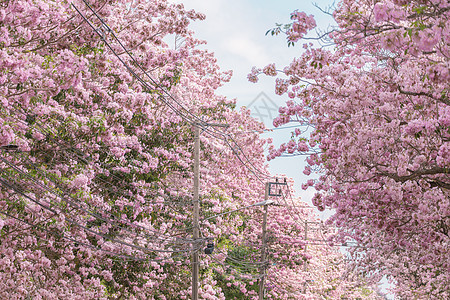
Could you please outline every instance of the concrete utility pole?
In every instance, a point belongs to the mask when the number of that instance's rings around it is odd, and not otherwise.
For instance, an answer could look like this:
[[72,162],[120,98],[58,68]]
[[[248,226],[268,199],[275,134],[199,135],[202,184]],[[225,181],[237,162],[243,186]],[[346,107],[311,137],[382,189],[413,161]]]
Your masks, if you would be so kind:
[[193,239],[192,270],[192,300],[198,300],[198,289],[199,267],[199,258],[197,241],[199,237],[199,182],[200,142],[199,136],[200,134],[200,130],[199,126],[194,126],[194,164],[193,201]]
[[[267,221],[268,205],[264,205],[263,223],[262,226],[262,239],[261,260],[260,274],[259,287],[259,300],[263,300],[264,298],[264,287],[265,271],[266,265],[265,261],[266,259],[265,255],[266,241],[266,233]],[[267,201],[269,196],[269,185],[268,181],[265,185],[265,201]]]
[[[199,236],[199,215],[200,205],[199,201],[200,181],[200,174],[199,170],[200,164],[200,128],[201,124],[194,124],[194,178],[193,185],[193,239],[192,268],[192,300],[198,300],[199,265],[198,242]],[[230,125],[226,124],[219,124],[205,123],[204,126],[211,126],[222,127],[226,128]]]
[[[309,221],[305,220],[305,242],[307,242],[308,230],[308,222]],[[305,246],[304,251],[306,255],[307,249],[307,243],[305,243]],[[306,267],[306,262],[305,264],[305,269]]]
[[275,196],[277,197],[282,195],[282,190],[277,188],[281,185],[288,185],[285,178],[283,182],[279,182],[278,177],[275,182],[266,182],[265,187],[265,201],[263,218],[262,231],[262,238],[261,261],[260,273],[259,286],[259,300],[264,300],[264,291],[265,293],[264,285],[265,275],[267,266],[266,259],[266,240],[267,222],[268,206],[269,204],[278,205],[273,202],[268,200],[269,196]]

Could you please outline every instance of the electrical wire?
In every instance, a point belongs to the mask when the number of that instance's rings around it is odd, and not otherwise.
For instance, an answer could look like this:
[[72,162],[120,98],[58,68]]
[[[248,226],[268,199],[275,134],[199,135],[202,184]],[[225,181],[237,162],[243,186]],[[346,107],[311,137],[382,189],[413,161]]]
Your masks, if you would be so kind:
[[[75,152],[73,153],[78,156],[80,156],[80,153],[79,155],[78,151],[71,150]],[[39,169],[36,165],[32,163],[34,168],[35,169]],[[81,157],[79,158],[83,159],[85,158]],[[47,177],[47,179],[51,180],[51,179]],[[184,230],[186,230],[190,229],[188,228],[186,229]],[[192,241],[188,241],[189,243]]]
[[[187,121],[192,125],[198,123],[204,126],[208,124],[202,120],[187,109],[178,102],[174,98],[168,91],[154,80],[140,65],[134,58],[130,52],[123,44],[120,40],[106,23],[89,4],[86,0],[82,0],[86,6],[97,18],[101,23],[102,27],[106,29],[108,33],[112,35],[113,37],[124,51],[139,69],[142,73],[146,75],[155,86],[159,88],[161,92],[165,94],[175,102],[177,103],[180,108],[184,113],[181,112],[176,108],[168,101],[164,98],[160,99],[180,116]],[[107,42],[104,35],[102,35],[96,27],[80,12],[76,6],[73,3],[71,4],[82,17],[88,24],[99,36],[107,46],[119,60],[133,76],[137,79],[147,87],[149,87],[147,83],[138,76],[130,66],[125,63],[111,46]],[[183,115],[186,113],[195,119],[196,119],[194,122]]]
[[[224,255],[225,257],[233,262],[240,264],[248,265],[252,265],[257,266],[266,264],[263,262],[257,262],[257,263],[245,261],[233,258],[226,253],[219,249],[216,249],[216,252],[218,252]],[[200,236],[204,236],[203,232],[202,231],[200,227],[199,230],[199,234]],[[210,240],[209,238],[205,238],[203,239]]]
[[[172,250],[152,249],[128,243],[121,240],[116,239],[112,236],[107,234],[103,234],[93,230],[65,216],[64,220],[71,224],[80,228],[85,231],[98,236],[106,240],[110,240],[111,242],[115,242],[123,246],[127,246],[131,248],[145,252],[154,252],[169,253],[190,252],[190,250]],[[5,187],[12,190],[36,204],[49,211],[55,214],[60,215],[58,212],[50,207],[43,204],[16,187],[0,177],[0,183]]]
[[[219,249],[214,249],[218,252],[226,256],[226,259],[228,259],[233,262],[238,264],[254,266],[259,266],[267,264],[264,262],[253,262],[245,261],[234,258],[226,253]],[[255,267],[247,267],[250,268],[257,268]]]
[[221,262],[218,258],[216,258],[214,254],[210,255],[209,254],[210,259],[222,266],[227,270],[231,270],[233,272],[233,276],[235,276],[235,275],[242,278],[243,279],[252,280],[250,279],[256,280],[261,278],[261,275],[255,275],[247,273],[242,273],[241,270],[237,269],[236,266],[231,265],[225,262]]
[[[251,163],[249,159],[245,155],[245,154],[239,146],[236,141],[232,140],[232,142],[234,142],[236,147],[233,147],[228,140],[225,140],[226,142],[233,151],[237,157],[238,157],[242,164],[246,165],[251,171],[256,175],[254,171],[250,168],[249,168],[239,155],[239,154],[235,148],[240,149],[242,153],[243,153],[246,160]],[[140,69],[145,72],[148,77],[157,85],[161,88],[142,68]],[[132,70],[129,66],[127,69],[136,77],[137,76]],[[173,97],[166,91],[162,88],[162,90],[169,95],[173,100]],[[97,15],[96,15],[102,22],[105,26],[106,25],[101,18]],[[85,21],[90,25],[91,25],[89,21],[85,18]],[[98,30],[91,26],[94,30],[98,33]],[[131,54],[127,51],[128,55],[132,58]],[[77,8],[73,5],[77,11],[81,14]],[[204,130],[207,130],[208,127],[203,127]],[[112,52],[113,51],[114,53],[114,51],[111,46],[110,48]],[[177,111],[176,108],[171,107],[176,111]],[[75,153],[76,155],[80,155],[76,152]],[[105,42],[107,41],[102,37]],[[123,60],[122,63],[126,64]],[[120,45],[124,48],[122,44]],[[121,42],[118,39],[119,43]],[[140,67],[138,63],[137,65]],[[141,82],[142,84],[142,80],[140,80]],[[108,30],[110,30],[109,27]],[[197,122],[196,125],[198,125]],[[85,3],[88,5],[86,2]]]
[[274,131],[286,129],[298,128],[298,125],[294,125],[292,126],[283,126],[277,127],[265,128],[261,130],[250,130],[244,131],[246,130],[240,130],[235,133],[260,133],[261,131],[265,132],[269,132]]
[[[46,175],[42,173],[43,171],[34,163],[30,160],[28,158],[28,164],[30,164],[34,170],[38,171],[39,172],[48,180],[54,183],[59,188],[63,190],[65,190],[62,186],[57,183]],[[165,235],[155,230],[152,230],[141,226],[136,224],[132,224],[130,223],[129,225],[148,231],[152,231],[156,234],[167,237],[168,238],[173,238],[173,236],[171,236]],[[74,154],[82,160],[83,160],[87,159],[85,157],[81,157],[79,153],[77,151],[73,151]],[[128,193],[122,192],[122,196],[123,195],[127,197],[131,197]],[[44,133],[47,134],[46,129],[42,129],[45,131],[40,131],[40,133]],[[59,144],[63,144],[66,142],[62,141],[58,141]],[[187,243],[191,243],[193,241],[189,240],[184,241]],[[180,239],[179,242],[183,242],[183,239]],[[67,145],[69,149],[73,149],[68,145]],[[69,195],[71,194],[66,192],[67,193],[64,194]],[[52,132],[55,136],[57,134],[53,132]],[[100,165],[102,165],[102,162],[99,162]],[[119,180],[121,179],[119,178],[115,178]],[[76,201],[76,200],[72,198],[72,200]],[[97,218],[99,217],[97,216],[93,216]],[[105,221],[105,218],[101,220]],[[113,184],[109,183],[107,183],[111,185]],[[60,150],[63,151],[65,150]],[[15,152],[10,152],[13,153]]]
[[[98,247],[91,244],[88,244],[71,237],[65,236],[63,233],[59,234],[53,231],[47,229],[43,227],[38,224],[33,224],[27,221],[12,215],[4,211],[0,210],[0,213],[6,216],[30,226],[27,230],[31,228],[37,228],[43,231],[55,236],[72,242],[76,245],[81,245],[87,247],[96,251],[100,251],[113,256],[120,258],[125,261],[139,261],[152,262],[169,263],[176,258],[181,257],[187,256],[185,255],[177,254],[167,258],[155,259],[145,258],[141,258],[133,256],[126,254],[119,254],[115,252]],[[35,235],[36,238],[47,241],[53,243],[54,241]]]
[[[81,162],[86,163],[88,163],[90,159],[89,157],[85,155],[81,155],[79,150],[74,148],[65,141],[63,140],[57,140],[59,141],[53,140],[59,144],[57,145],[62,145],[60,144],[66,145],[67,149],[73,153],[79,158]],[[47,136],[50,134],[54,135],[52,136],[57,136],[57,133],[53,131],[50,127],[44,127],[43,125],[39,125],[40,122],[37,120],[35,120],[34,124],[38,124],[40,130],[38,130],[34,127],[35,130],[44,135]],[[21,114],[27,117],[27,114],[24,110],[23,112],[16,110],[18,109],[13,108],[13,111],[17,113],[17,114]],[[110,176],[116,179],[120,182],[121,180],[122,179],[113,174],[110,174]],[[23,124],[28,125],[25,121],[21,120],[22,119],[12,118],[16,120],[17,120]],[[104,167],[106,165],[100,161],[99,161],[95,163],[97,163],[102,166]],[[107,154],[109,154],[104,151],[101,153]],[[111,185],[113,184],[109,183],[107,183]],[[77,150],[79,151],[74,151]]]
[[[56,191],[47,186],[45,186],[38,182],[32,177],[7,160],[0,157],[0,160],[9,165],[17,172],[25,176],[31,180],[36,185],[53,194],[60,199],[74,208],[79,209],[85,213],[97,219],[112,225],[116,228],[118,228],[113,225],[122,225],[117,222],[110,213],[106,213],[111,217],[108,219],[104,218],[96,213],[83,208],[75,202],[76,201],[64,187],[55,182],[49,177],[42,173],[42,171],[39,167],[29,160],[28,162],[34,170],[38,172],[51,182],[61,190],[65,192],[62,195]],[[151,231],[158,235],[157,238],[165,237],[167,241],[175,237],[171,236],[165,235],[157,231],[149,229],[139,225],[131,223],[123,219],[122,222],[125,221],[129,226],[141,229],[147,231]],[[193,243],[189,240],[177,239],[177,242]],[[120,229],[127,231],[131,233],[132,232],[125,228]],[[64,195],[69,195],[70,200]]]
[[[14,185],[8,183],[4,180],[0,178],[0,182],[5,186],[10,188],[26,197],[27,198],[40,206],[45,209],[50,211],[55,214],[58,214],[55,210],[51,208],[51,203],[45,204],[40,203],[42,202],[37,201],[26,195],[21,191],[14,187]],[[86,230],[90,231],[92,233],[99,235],[99,233],[97,233],[75,222],[74,225],[80,226]],[[101,236],[110,239],[110,237],[105,236],[107,235],[103,235]],[[108,220],[102,219],[106,222],[108,222]],[[68,221],[73,223],[69,218]],[[116,241],[120,243],[122,242],[120,241]],[[149,249],[150,252],[153,249]],[[173,251],[167,251],[170,252],[175,252]],[[131,247],[133,247],[132,244]],[[159,250],[158,250],[158,251],[162,252]],[[144,248],[147,249],[149,248]]]
[[[287,208],[288,213],[294,221],[296,223],[304,228],[305,228],[305,225],[298,222],[297,219],[298,218],[303,221],[304,224],[306,221],[307,220],[303,220],[298,216],[301,216],[300,212],[296,209],[295,205],[293,206],[288,203],[284,194],[282,192],[281,194],[282,198]],[[293,208],[297,214],[298,217],[296,218],[293,214],[292,210],[288,208]],[[292,197],[291,200],[292,204],[294,204]],[[288,184],[287,189],[289,192],[289,186]]]
[[[333,245],[336,247],[350,247],[365,248],[369,248],[371,247],[366,247],[357,245],[355,246],[351,246],[346,243],[345,244],[337,245]],[[325,245],[332,246],[328,243],[331,243],[327,240],[324,239],[320,240],[313,240],[316,241],[321,241],[325,242]],[[289,186],[287,190],[287,191],[292,203],[293,203],[292,195],[290,192]],[[320,228],[321,233],[322,235],[322,225]],[[296,210],[297,214],[299,214],[299,212],[300,211]],[[294,207],[295,209],[295,206],[291,206],[289,207]],[[308,239],[309,242],[312,239]],[[283,199],[285,199],[284,196],[283,194]],[[304,221],[310,223],[312,222]]]
[[[124,254],[118,254],[114,252],[100,248],[90,244],[87,244],[78,240],[68,237],[63,234],[58,234],[55,232],[49,230],[37,224],[33,224],[20,218],[14,216],[4,211],[0,210],[0,213],[8,217],[26,224],[30,226],[30,228],[39,228],[39,229],[48,233],[67,240],[80,245],[93,249],[97,251],[101,251],[111,255],[116,256],[120,258],[126,258],[132,260],[147,260],[145,259],[139,258],[131,256]],[[53,242],[49,240],[41,237],[37,235],[34,235],[34,237],[51,242]]]
[[[294,208],[295,212],[299,215],[301,215],[299,210],[297,210],[297,208],[294,202],[289,185],[288,185],[286,190],[287,192],[287,197],[288,195],[291,202],[293,204],[288,207],[290,207]],[[286,198],[284,194],[282,194],[282,196],[286,203],[287,203]],[[305,220],[304,220],[305,222],[307,221]]]
[[[239,160],[246,167],[261,181],[261,178],[256,174],[264,175],[266,178],[271,177],[265,172],[260,171],[251,161],[239,145],[234,139],[220,131],[214,130],[209,130],[209,125],[201,120],[177,102],[183,109],[196,119],[197,122],[192,122],[192,119],[188,119],[187,117],[180,115],[182,118],[190,124],[201,127],[205,131],[216,138],[218,136],[213,134],[220,134],[219,138],[223,140],[228,145]],[[168,96],[176,102],[175,98],[148,75],[146,71],[142,69],[132,56],[120,42],[114,34],[114,33],[92,9],[87,2],[83,0],[89,8],[106,27],[120,44],[133,61],[137,63],[138,66],[150,80]],[[133,76],[141,82],[145,86],[149,85],[144,81],[123,61],[114,51],[112,47],[108,45],[110,49],[119,59]],[[106,40],[90,22],[81,13],[73,4],[72,5],[77,11],[102,39],[107,44]],[[179,110],[167,101],[167,105],[178,114],[181,114]],[[243,157],[242,159],[240,153]]]

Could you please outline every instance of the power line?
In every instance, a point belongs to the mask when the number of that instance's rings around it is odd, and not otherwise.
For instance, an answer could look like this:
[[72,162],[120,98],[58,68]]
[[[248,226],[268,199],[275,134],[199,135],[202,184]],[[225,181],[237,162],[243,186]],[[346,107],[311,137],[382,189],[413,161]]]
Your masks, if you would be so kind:
[[[65,188],[60,185],[46,175],[44,171],[43,171],[34,163],[30,160],[28,158],[28,164],[30,164],[32,168],[32,169],[37,171],[47,179],[55,184],[60,189],[64,191],[65,191]],[[81,157],[80,153],[68,145],[68,147],[69,151],[62,149],[64,150],[59,150],[64,153],[64,152],[68,153],[70,151],[71,152],[76,156],[83,161],[84,161],[89,158],[85,156]],[[151,230],[149,229],[136,224],[131,224],[131,226],[140,228],[144,230],[150,231],[154,231],[157,234],[161,234],[159,235],[164,236],[164,234],[162,234],[157,231]],[[124,193],[119,187],[119,191],[121,191],[123,195],[129,198],[130,197],[129,193]],[[100,178],[97,178],[100,180],[110,185],[113,185],[110,183],[105,181]],[[65,141],[61,140],[57,142],[60,143],[65,143]],[[187,243],[191,243],[191,240],[187,240]],[[66,192],[65,193],[66,195],[70,195],[70,193]],[[69,196],[73,201],[77,201],[76,200]],[[103,162],[99,162],[100,165],[103,165]],[[14,152],[7,152],[10,153],[14,153],[17,151],[12,151]],[[172,238],[172,236],[167,236],[168,238]],[[114,177],[115,175],[113,174],[109,174]],[[120,177],[115,179],[120,180]],[[57,134],[53,132],[55,136]],[[13,154],[16,158],[17,158],[17,156]],[[44,189],[48,189],[45,186]],[[111,189],[107,188],[107,189],[111,191]],[[45,130],[44,128],[44,133],[46,133]],[[106,154],[107,153],[103,151],[103,153],[105,153]],[[70,158],[74,158],[73,156]],[[113,187],[117,188],[117,186]],[[98,216],[94,216],[97,217],[98,219]],[[101,220],[105,221],[104,219]]]
[[[71,224],[81,228],[83,230],[103,238],[104,239],[109,240],[128,247],[145,252],[152,252],[171,253],[188,252],[191,250],[172,250],[152,249],[128,243],[121,240],[116,239],[112,236],[108,234],[103,234],[95,231],[65,216],[64,220]],[[0,177],[0,183],[7,188],[12,190],[36,204],[49,211],[55,214],[60,215],[57,211],[48,206],[43,204],[29,195],[25,194],[25,192],[19,189],[15,186],[9,183]]]
[[[155,81],[137,64],[138,66],[153,82],[159,88],[179,105],[183,109],[190,115],[197,119],[196,121],[200,120],[200,123],[195,123],[196,125],[201,124],[202,128],[211,135],[224,141],[228,145],[239,160],[244,166],[248,169],[261,181],[260,175],[270,177],[266,173],[259,170],[251,161],[239,145],[231,136],[220,131],[218,132],[215,130],[210,130],[208,125],[206,125],[196,116],[183,107],[182,104],[178,103],[175,98],[163,88]],[[192,125],[192,119],[184,115],[180,115],[182,112],[174,106],[169,105],[169,103],[167,100],[167,105],[170,107],[178,114],[186,121]],[[136,78],[145,86],[149,85],[144,81],[128,66],[125,61],[121,60],[124,65],[133,75]],[[101,36],[96,28],[92,26],[90,22],[80,13],[76,7],[72,3],[72,5],[91,27]],[[113,31],[111,31],[109,27],[106,28],[111,32],[121,45],[125,49],[118,39],[115,36]],[[111,51],[115,52],[109,45],[104,37],[102,37],[103,41],[110,47]],[[103,25],[106,25],[100,17],[93,11],[96,16],[100,19]],[[127,54],[131,57],[134,62],[136,62],[129,52],[127,50]],[[120,59],[116,52],[114,54]],[[78,157],[79,153],[74,152]],[[59,195],[60,199],[65,200]],[[165,100],[163,96],[159,97]],[[88,4],[83,0],[88,6]],[[2,180],[2,185],[4,182]],[[89,7],[91,10],[93,9]],[[14,191],[18,192],[17,190]]]
[[[74,151],[76,150],[69,147],[69,151],[66,150],[65,152],[67,153],[70,152],[74,152],[72,153],[81,159],[84,160],[87,158],[81,156],[79,152],[80,151]],[[30,162],[35,170],[41,170],[32,162]],[[43,176],[44,176],[51,181],[54,182],[52,179],[50,179],[47,175],[43,174]],[[102,219],[105,221],[109,221],[109,220]],[[51,131],[51,129],[44,130],[46,131],[49,130]],[[171,236],[168,238],[172,238],[172,236]],[[62,150],[63,152],[65,151],[63,150]],[[96,216],[97,218],[99,217],[97,216]],[[144,228],[142,229],[147,229],[145,228]],[[190,241],[187,242],[190,243]],[[112,222],[108,222],[110,223]],[[133,225],[135,225],[134,223]],[[72,157],[73,159],[73,156]]]
[[248,280],[252,279],[254,280],[259,279],[262,277],[259,275],[255,275],[247,273],[242,273],[240,269],[236,268],[236,266],[229,264],[225,262],[222,262],[217,259],[214,254],[213,254],[209,256],[211,259],[225,268],[234,272],[233,275],[235,275],[241,277],[242,279],[246,279]]
[[[37,185],[51,193],[60,198],[65,202],[69,204],[76,209],[80,209],[86,213],[111,225],[113,225],[113,222],[117,224],[116,220],[111,221],[110,219],[106,219],[102,217],[95,213],[93,213],[82,208],[77,204],[60,195],[51,189],[35,181],[31,178],[33,182]],[[7,163],[16,171],[20,174],[22,174],[30,178],[28,174],[19,169],[8,161],[2,158],[0,158],[3,162]],[[34,201],[30,197],[30,201],[31,200],[45,209],[50,210],[54,213],[56,213],[56,211],[50,208],[51,204],[44,205],[38,201]],[[3,180],[2,179],[2,184],[9,187],[14,189],[17,193],[17,188]],[[177,238],[177,243],[184,242],[191,243],[190,239],[185,241],[183,239]],[[172,236],[165,236],[170,239],[175,238]],[[145,230],[149,230],[141,226],[140,227]],[[123,230],[130,231],[124,228],[121,228]],[[164,236],[157,232],[160,236],[158,237]],[[131,224],[131,226],[136,226],[135,224]],[[165,241],[169,241],[168,239]]]
[[[302,219],[299,217],[301,216],[300,212],[296,209],[295,205],[293,206],[289,205],[284,194],[282,192],[281,195],[284,202],[286,205],[286,207],[290,208],[292,207],[295,211],[297,214],[298,218]],[[294,221],[294,222],[303,227],[304,227],[304,224],[300,224],[294,216],[292,211],[290,210],[292,209],[287,209],[288,213]],[[289,192],[289,184],[287,187],[287,188]],[[292,203],[293,203],[292,197],[291,199]],[[306,222],[306,220],[303,220],[303,222]]]
[[[111,218],[112,214],[106,213],[111,217],[107,219],[94,212],[88,210],[84,208],[77,204],[75,199],[66,191],[64,187],[60,185],[44,174],[42,170],[36,165],[32,162],[28,160],[28,163],[31,164],[32,168],[58,187],[58,189],[63,190],[63,196],[59,193],[51,188],[43,185],[37,181],[31,176],[20,169],[15,165],[4,158],[0,157],[0,160],[9,165],[17,172],[25,176],[31,180],[36,185],[60,198],[63,201],[70,205],[75,209],[79,209],[85,213],[95,218],[105,222],[115,227],[114,224],[121,225],[113,218]],[[175,238],[172,236],[168,236],[160,233],[160,232],[149,229],[139,225],[130,223],[126,221],[129,226],[141,229],[147,231],[151,231],[155,234],[160,235],[156,238],[165,237],[167,240]],[[193,241],[189,240],[179,239],[178,242],[183,242],[190,243]],[[132,232],[125,228],[120,229],[127,231],[131,233]],[[69,199],[64,195],[68,195]]]
[[[125,254],[120,254],[89,244],[83,242],[75,239],[71,237],[65,236],[64,233],[59,234],[53,231],[47,229],[43,227],[38,224],[33,224],[27,221],[12,215],[4,211],[0,210],[0,213],[6,216],[21,222],[30,226],[30,228],[37,228],[48,233],[57,237],[62,238],[69,241],[74,243],[76,245],[81,245],[92,249],[98,251],[104,252],[122,259],[125,260],[139,261],[152,262],[150,261],[156,262],[160,262],[169,263],[167,261],[173,260],[177,256],[172,256],[168,258],[154,259],[145,258],[141,258]],[[37,235],[34,237],[47,241],[54,242]]]

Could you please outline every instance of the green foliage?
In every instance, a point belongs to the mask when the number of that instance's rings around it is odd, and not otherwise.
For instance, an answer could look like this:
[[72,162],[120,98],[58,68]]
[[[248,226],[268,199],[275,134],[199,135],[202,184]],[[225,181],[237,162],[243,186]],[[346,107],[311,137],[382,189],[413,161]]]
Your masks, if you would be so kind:
[[426,5],[423,6],[413,7],[412,10],[414,12],[418,15],[422,14],[427,10],[428,6],[424,6]]
[[90,46],[92,45],[86,44],[79,45],[77,44],[72,44],[70,47],[71,50],[78,56],[84,56],[90,54],[103,54],[104,52],[104,48],[105,44],[102,42],[101,42],[95,47]]
[[[125,299],[129,297],[130,290],[134,285],[140,288],[149,280],[143,278],[142,274],[147,271],[152,270],[152,267],[145,261],[136,260],[132,261],[128,261],[121,259],[117,257],[111,257],[112,265],[110,269],[113,275],[114,281],[108,281],[102,278],[102,283],[106,288],[108,293],[113,296],[119,296],[119,299]],[[118,285],[113,284],[117,283]]]
[[[213,268],[212,271],[213,277],[217,282],[217,286],[221,288],[223,293],[224,293],[225,299],[231,299],[244,300],[249,299],[247,295],[241,292],[240,288],[233,284],[229,286],[227,285],[234,282],[227,279],[228,273],[224,274],[225,273],[220,272]],[[255,282],[251,282],[251,281],[247,279],[245,280],[240,280],[241,282],[245,282],[245,286],[248,291],[253,291],[254,293],[258,293],[258,286]]]

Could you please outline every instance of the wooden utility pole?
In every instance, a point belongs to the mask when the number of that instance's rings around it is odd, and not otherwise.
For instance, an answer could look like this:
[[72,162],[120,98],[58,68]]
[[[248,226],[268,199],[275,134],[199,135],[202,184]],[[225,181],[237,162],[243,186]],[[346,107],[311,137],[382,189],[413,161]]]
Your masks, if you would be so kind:
[[199,268],[198,240],[199,238],[199,171],[200,141],[199,137],[200,133],[200,129],[199,126],[194,126],[194,163],[193,200],[193,241],[192,248],[193,246],[192,263],[192,300],[198,300],[198,290]]
[[[262,238],[261,259],[260,275],[259,284],[259,300],[263,300],[264,298],[264,286],[265,272],[266,264],[265,259],[266,261],[266,254],[265,250],[266,246],[266,231],[267,223],[268,205],[264,205],[263,223],[262,226]],[[269,183],[265,183],[265,201],[267,201],[269,196]]]

